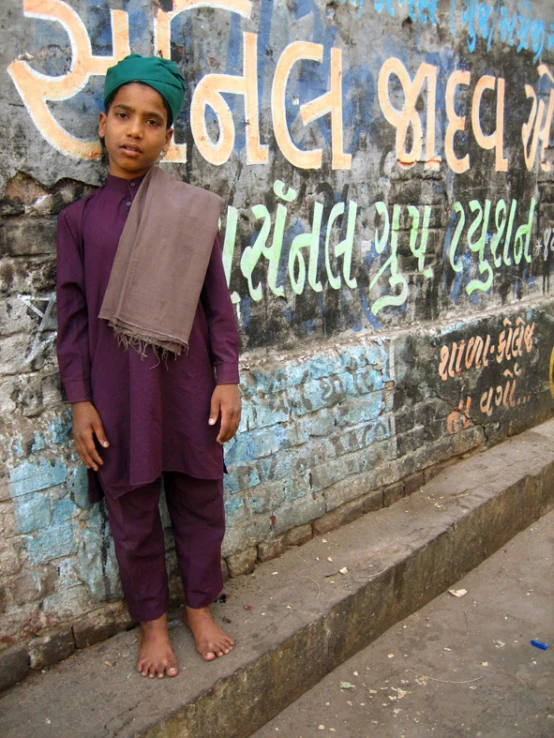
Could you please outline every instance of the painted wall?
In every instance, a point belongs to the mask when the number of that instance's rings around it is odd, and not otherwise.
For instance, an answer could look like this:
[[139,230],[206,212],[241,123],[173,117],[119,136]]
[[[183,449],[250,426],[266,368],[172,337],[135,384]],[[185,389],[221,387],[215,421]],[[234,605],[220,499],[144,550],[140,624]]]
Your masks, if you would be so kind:
[[0,166],[0,374],[1,448],[0,525],[0,645],[38,667],[127,623],[104,508],[87,506],[84,475],[70,441],[70,412],[62,397],[55,361],[55,232],[57,212],[101,182],[105,174],[95,130],[105,70],[129,51],[170,55],[187,76],[186,108],[176,122],[175,142],[163,165],[180,177],[218,192],[224,198],[224,263],[242,337],[244,416],[239,434],[228,448],[226,565],[233,576],[344,516],[390,503],[424,481],[443,462],[544,420],[554,409],[554,153],[552,147],[554,104],[554,8],[549,1],[478,0],[172,0],[9,0],[1,21],[0,103],[7,137]]

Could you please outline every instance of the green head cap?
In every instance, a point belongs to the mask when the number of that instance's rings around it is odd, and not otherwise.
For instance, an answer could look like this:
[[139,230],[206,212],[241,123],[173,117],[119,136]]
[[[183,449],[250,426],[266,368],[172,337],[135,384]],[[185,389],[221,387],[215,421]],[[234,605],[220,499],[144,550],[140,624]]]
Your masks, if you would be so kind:
[[136,82],[148,85],[158,92],[168,104],[172,114],[172,122],[175,120],[183,105],[184,99],[185,84],[184,79],[176,64],[172,61],[155,56],[146,57],[136,54],[131,54],[112,67],[108,69],[105,79],[104,94],[104,104],[122,86],[129,83]]

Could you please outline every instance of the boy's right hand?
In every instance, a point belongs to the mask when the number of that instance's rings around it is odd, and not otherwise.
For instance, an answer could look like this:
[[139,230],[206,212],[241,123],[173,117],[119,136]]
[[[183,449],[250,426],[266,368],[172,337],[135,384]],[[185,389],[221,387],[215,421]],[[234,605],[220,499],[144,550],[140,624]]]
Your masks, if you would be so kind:
[[73,429],[75,444],[80,458],[87,468],[97,471],[103,462],[98,452],[95,442],[95,437],[103,448],[109,448],[109,443],[105,434],[101,419],[94,405],[88,401],[72,404],[73,416]]

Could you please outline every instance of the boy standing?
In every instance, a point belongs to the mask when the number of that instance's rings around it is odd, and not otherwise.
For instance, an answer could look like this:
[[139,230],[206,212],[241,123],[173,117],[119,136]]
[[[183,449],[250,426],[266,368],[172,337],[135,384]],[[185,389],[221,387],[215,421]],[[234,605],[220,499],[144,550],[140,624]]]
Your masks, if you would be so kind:
[[186,600],[183,619],[194,635],[198,651],[206,661],[228,654],[234,642],[213,620],[208,607],[222,590],[220,555],[224,529],[222,444],[234,436],[240,419],[240,395],[238,389],[238,334],[222,264],[218,230],[220,199],[212,193],[176,181],[154,166],[171,141],[173,121],[184,103],[184,81],[175,63],[160,58],[131,55],[107,71],[104,96],[105,112],[100,114],[99,131],[109,156],[109,175],[102,189],[65,209],[59,217],[57,262],[58,356],[61,378],[72,406],[75,444],[80,457],[89,471],[89,501],[105,498],[125,597],[131,614],[141,625],[138,671],[151,678],[176,675],[178,671],[167,628],[168,589],[163,531],[158,506],[162,475]]

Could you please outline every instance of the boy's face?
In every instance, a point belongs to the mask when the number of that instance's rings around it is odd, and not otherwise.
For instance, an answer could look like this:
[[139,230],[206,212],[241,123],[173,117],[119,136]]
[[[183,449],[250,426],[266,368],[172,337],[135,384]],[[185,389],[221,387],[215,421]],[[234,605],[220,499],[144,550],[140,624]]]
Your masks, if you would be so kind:
[[104,140],[109,158],[109,173],[122,178],[130,179],[142,176],[154,165],[162,151],[167,151],[173,131],[167,128],[167,112],[162,98],[158,92],[149,86],[136,83],[125,84],[118,90],[107,113],[100,113],[99,122],[99,134]]

